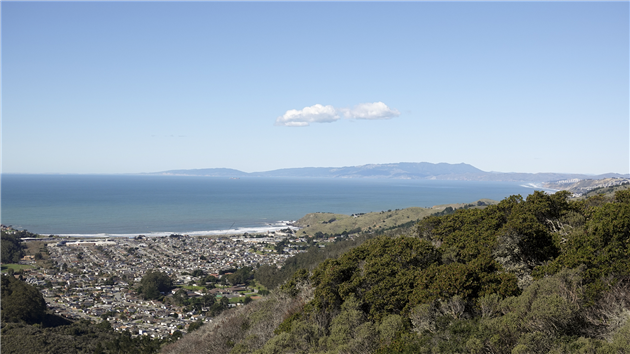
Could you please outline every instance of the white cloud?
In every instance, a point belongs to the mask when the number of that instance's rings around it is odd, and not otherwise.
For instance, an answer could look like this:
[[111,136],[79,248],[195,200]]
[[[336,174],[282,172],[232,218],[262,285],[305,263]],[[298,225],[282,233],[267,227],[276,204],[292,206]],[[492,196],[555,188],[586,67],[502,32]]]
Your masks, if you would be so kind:
[[372,103],[364,103],[356,105],[353,109],[345,109],[341,110],[346,118],[351,119],[365,119],[369,120],[380,119],[389,119],[400,116],[400,112],[398,110],[390,108],[382,102],[376,102]]
[[339,119],[339,115],[334,107],[329,105],[327,107],[320,104],[316,104],[312,106],[303,108],[302,110],[289,110],[283,115],[276,119],[275,125],[295,127],[307,126],[311,123],[326,123],[333,122]]
[[298,110],[289,110],[283,115],[276,119],[275,126],[301,127],[310,125],[310,123],[329,123],[339,120],[341,114],[348,119],[364,119],[368,120],[385,119],[390,119],[401,115],[398,110],[390,108],[382,102],[375,102],[373,103],[367,103],[357,104],[353,109],[345,108],[341,108],[337,109],[330,105],[325,106],[318,104]]

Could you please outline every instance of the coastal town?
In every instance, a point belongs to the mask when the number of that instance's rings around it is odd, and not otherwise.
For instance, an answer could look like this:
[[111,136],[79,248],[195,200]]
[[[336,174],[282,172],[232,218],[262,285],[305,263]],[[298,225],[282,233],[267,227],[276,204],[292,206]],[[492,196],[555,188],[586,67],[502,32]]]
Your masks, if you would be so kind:
[[[249,267],[253,269],[262,265],[280,267],[288,257],[303,251],[306,240],[295,236],[291,227],[283,230],[260,235],[247,235],[216,237],[193,237],[185,235],[172,235],[165,237],[110,238],[81,240],[57,237],[52,237],[26,240],[27,244],[37,242],[42,245],[39,254],[25,256],[19,263],[25,267],[14,274],[28,283],[39,288],[49,308],[56,314],[69,319],[87,319],[96,323],[107,320],[115,331],[128,331],[133,334],[161,338],[184,333],[212,319],[216,312],[208,304],[219,304],[225,308],[238,306],[251,301],[255,301],[268,292],[258,284],[232,284],[226,279],[237,270]],[[136,290],[146,273],[158,271],[171,278],[174,289],[161,295],[162,301],[144,299]],[[196,302],[200,306],[185,306],[178,302],[182,297],[186,299],[204,299]],[[48,266],[39,266],[43,259]]]

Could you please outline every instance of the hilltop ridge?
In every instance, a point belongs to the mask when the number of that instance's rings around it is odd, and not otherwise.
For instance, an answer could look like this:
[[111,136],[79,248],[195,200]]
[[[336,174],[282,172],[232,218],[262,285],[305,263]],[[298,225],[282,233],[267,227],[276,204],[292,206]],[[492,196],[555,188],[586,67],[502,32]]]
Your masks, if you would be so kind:
[[334,167],[313,167],[289,168],[260,172],[249,173],[234,169],[224,168],[192,169],[170,170],[166,171],[149,173],[155,175],[197,176],[216,177],[287,177],[310,178],[369,178],[404,179],[451,180],[490,181],[528,182],[540,182],[577,179],[630,178],[629,174],[608,173],[594,176],[590,175],[569,173],[517,173],[489,172],[483,171],[469,164],[463,163],[454,164],[446,163],[411,162],[402,162],[400,163],[378,164],[371,164],[356,166]]

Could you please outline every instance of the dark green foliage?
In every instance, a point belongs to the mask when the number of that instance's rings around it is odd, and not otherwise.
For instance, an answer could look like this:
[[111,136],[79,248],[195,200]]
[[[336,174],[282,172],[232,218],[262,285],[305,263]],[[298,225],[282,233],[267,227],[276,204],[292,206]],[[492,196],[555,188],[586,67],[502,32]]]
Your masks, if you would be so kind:
[[260,283],[269,288],[273,288],[278,285],[279,279],[278,272],[278,268],[271,265],[264,264],[257,268],[255,272],[255,280]]
[[497,294],[504,296],[518,294],[517,278],[513,274],[499,272],[501,267],[493,260],[485,255],[465,264],[460,263],[436,264],[419,273],[416,281],[417,285],[413,293],[411,306],[440,299],[447,299],[457,295],[470,300],[488,294]]
[[279,334],[284,332],[288,333],[291,331],[293,323],[301,319],[302,315],[302,313],[300,312],[296,312],[287,317],[274,331],[274,334]]
[[[566,236],[564,241],[561,245],[562,251],[560,255],[548,265],[538,268],[533,275],[538,277],[559,272],[564,268],[575,268],[581,265],[585,265],[584,280],[588,283],[587,292],[590,299],[595,299],[597,295],[608,287],[606,278],[612,277],[617,278],[630,276],[630,203],[630,190],[618,191],[613,202],[595,206],[590,199],[580,204],[581,212],[585,217],[586,221],[583,228],[575,230]],[[594,202],[599,202],[596,196]]]
[[189,325],[188,332],[192,332],[200,328],[204,324],[202,320],[197,320],[199,321],[194,322]]
[[22,324],[18,325],[4,325],[2,331],[2,353],[57,353],[61,354],[70,353],[89,353],[97,351],[97,346],[102,349],[104,343],[114,339],[115,335],[113,332],[102,329],[92,324],[88,321],[78,321],[72,324],[62,326],[43,328],[38,326],[34,326]]
[[250,281],[253,280],[254,276],[253,272],[253,268],[247,266],[239,269],[234,273],[227,276],[227,280],[229,283],[234,285],[239,284],[249,284]]
[[549,221],[554,220],[567,211],[566,193],[558,193],[552,196],[536,191],[525,200],[520,196],[510,196],[496,205],[481,209],[460,209],[455,214],[442,217],[428,217],[420,222],[418,228],[418,235],[437,244],[442,248],[450,250],[453,260],[461,262],[468,262],[484,253],[488,255],[499,246],[502,240],[513,242],[515,251],[513,262],[523,262],[531,265],[540,263],[557,255],[558,250],[554,244],[550,229]]
[[364,235],[351,240],[346,240],[327,245],[325,248],[321,248],[316,245],[312,246],[305,252],[292,257],[288,258],[284,265],[279,269],[276,267],[268,265],[263,265],[258,268],[255,273],[255,279],[269,289],[275,288],[291,277],[293,273],[300,269],[306,269],[311,270],[317,265],[326,259],[336,257],[368,240],[372,236]]
[[39,323],[43,320],[47,306],[40,292],[34,287],[14,278],[13,276],[3,276],[1,278],[1,309],[3,322],[25,322],[30,324]]
[[237,269],[235,268],[228,268],[230,269],[225,269],[219,270],[218,274],[221,275],[223,275],[227,273],[233,273],[237,271]]
[[278,242],[277,242],[275,246],[275,249],[278,254],[283,254],[284,252],[284,247],[288,244],[288,240],[286,239],[283,240]]
[[160,299],[163,297],[162,293],[169,291],[173,288],[172,280],[167,274],[157,271],[153,270],[147,272],[143,277],[137,292],[141,293],[144,299]]
[[[562,192],[551,195],[536,191],[524,200],[521,196],[512,196],[505,199],[498,204],[482,209],[461,209],[450,215],[440,217],[432,216],[424,219],[418,224],[417,236],[430,241],[440,249],[443,263],[459,263],[467,265],[477,259],[486,266],[495,267],[494,272],[506,271],[515,276],[519,287],[523,288],[531,283],[531,274],[534,268],[556,257],[559,253],[557,230],[559,226],[559,220],[571,212],[572,208],[566,201],[568,193]],[[493,258],[496,262],[493,266],[488,262]],[[503,293],[510,290],[506,288]]]
[[200,269],[196,269],[190,274],[194,277],[197,277],[204,276],[204,271]]
[[3,263],[18,263],[20,259],[24,256],[24,248],[21,242],[21,238],[19,233],[9,233],[3,230],[1,233],[1,240],[0,244],[1,250],[1,256],[0,261]]
[[185,289],[181,288],[183,289],[178,289],[173,296],[173,300],[174,300],[176,304],[181,306],[183,305],[187,305],[189,297],[188,298],[188,293]]
[[206,294],[200,297],[195,297],[189,298],[188,293],[185,289],[178,289],[173,296],[173,299],[177,305],[182,306],[186,306],[185,310],[190,311],[194,310],[201,311],[205,307],[210,308],[209,315],[214,315],[218,314],[223,311],[227,307],[218,303],[214,295]]
[[487,334],[492,334],[497,337],[493,340],[491,335],[485,340],[489,346],[500,352],[506,351],[517,346],[519,342],[528,341],[536,342],[545,352],[551,349],[555,344],[556,339],[565,336],[578,335],[582,329],[584,320],[581,316],[580,309],[582,305],[580,297],[582,291],[581,284],[581,270],[564,270],[558,275],[535,282],[530,286],[519,297],[509,297],[503,300],[499,305],[501,316],[484,320],[482,324]]
[[388,313],[399,313],[405,308],[414,288],[418,272],[439,260],[439,253],[430,243],[416,238],[402,237],[395,238],[379,237],[367,242],[361,246],[354,249],[335,260],[331,259],[327,260],[314,270],[311,280],[315,287],[315,297],[312,304],[317,308],[332,310],[340,307],[341,303],[351,295],[364,300],[363,310],[372,318],[379,318]]

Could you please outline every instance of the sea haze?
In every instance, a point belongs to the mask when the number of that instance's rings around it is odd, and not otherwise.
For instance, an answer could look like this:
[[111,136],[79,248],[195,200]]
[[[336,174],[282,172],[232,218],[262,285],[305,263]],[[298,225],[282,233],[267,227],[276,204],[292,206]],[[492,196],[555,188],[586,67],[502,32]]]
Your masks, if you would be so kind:
[[303,178],[278,178],[250,177],[235,179],[211,177],[153,176],[141,175],[26,175],[10,174],[2,176],[1,223],[40,234],[131,236],[140,234],[157,236],[178,233],[197,235],[223,233],[227,230],[238,233],[277,229],[286,225],[281,221],[296,220],[310,212],[328,212],[348,214],[418,206],[423,207],[449,203],[472,202],[484,198],[499,200],[514,194],[528,195],[534,191],[534,185],[510,182],[378,179]]

